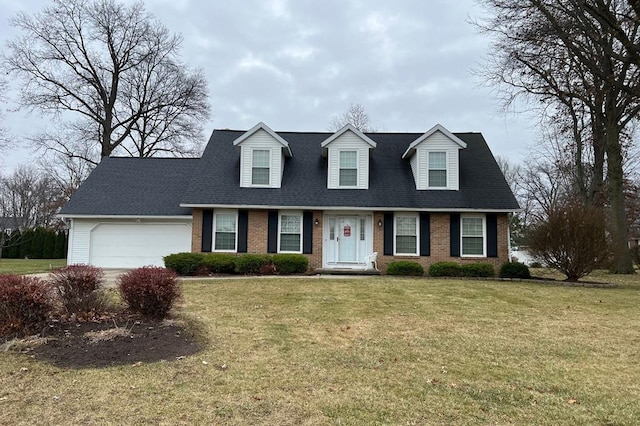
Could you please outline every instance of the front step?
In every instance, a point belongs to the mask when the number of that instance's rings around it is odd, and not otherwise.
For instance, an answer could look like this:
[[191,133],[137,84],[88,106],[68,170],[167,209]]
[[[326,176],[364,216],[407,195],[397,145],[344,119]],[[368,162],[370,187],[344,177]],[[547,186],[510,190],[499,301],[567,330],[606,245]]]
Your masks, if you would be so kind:
[[316,274],[329,275],[381,275],[380,271],[373,269],[344,268],[317,268],[315,271]]

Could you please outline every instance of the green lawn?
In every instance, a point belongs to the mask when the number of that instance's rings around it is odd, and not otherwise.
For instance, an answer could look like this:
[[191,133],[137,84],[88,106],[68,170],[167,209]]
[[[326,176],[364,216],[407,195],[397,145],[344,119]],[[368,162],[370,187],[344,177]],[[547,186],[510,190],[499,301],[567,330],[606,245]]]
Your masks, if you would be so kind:
[[[348,280],[303,278],[185,281],[185,299],[178,313],[197,328],[207,346],[202,352],[178,361],[146,364],[98,369],[64,370],[19,354],[5,353],[0,356],[0,424],[263,424],[306,425],[541,424],[636,424],[640,416],[640,329],[636,321],[640,312],[640,289],[635,285],[610,289],[486,281],[465,281],[378,277]],[[627,277],[631,285],[638,278]]]
[[61,267],[66,265],[66,259],[0,259],[0,274],[27,274],[45,272],[49,271],[51,269]]

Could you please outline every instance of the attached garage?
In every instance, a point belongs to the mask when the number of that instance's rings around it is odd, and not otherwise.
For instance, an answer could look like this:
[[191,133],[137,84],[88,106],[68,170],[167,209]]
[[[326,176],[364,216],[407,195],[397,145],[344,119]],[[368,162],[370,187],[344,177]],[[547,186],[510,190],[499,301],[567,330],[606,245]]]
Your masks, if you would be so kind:
[[149,265],[163,266],[163,257],[172,253],[191,251],[192,229],[192,208],[180,206],[181,199],[200,160],[195,158],[127,158],[105,157],[63,207],[58,215],[70,221],[67,264],[89,264],[106,268],[132,268]]
[[172,253],[191,251],[191,221],[155,221],[147,219],[143,220],[128,221],[110,220],[98,221],[74,219],[71,229],[68,264],[89,264],[105,268],[132,268],[149,265],[163,266],[163,257]]

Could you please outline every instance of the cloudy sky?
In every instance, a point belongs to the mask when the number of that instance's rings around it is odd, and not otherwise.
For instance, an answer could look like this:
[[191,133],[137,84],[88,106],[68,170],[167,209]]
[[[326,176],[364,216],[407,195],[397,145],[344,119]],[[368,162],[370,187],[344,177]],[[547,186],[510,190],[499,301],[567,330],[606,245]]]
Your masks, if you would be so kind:
[[[345,111],[351,103],[364,105],[374,127],[385,132],[424,132],[438,122],[453,132],[476,131],[483,133],[495,155],[521,161],[537,138],[534,119],[526,114],[502,112],[500,102],[470,70],[483,63],[488,51],[488,40],[467,22],[480,16],[481,10],[470,0],[245,0],[239,1],[145,0],[146,8],[171,30],[183,35],[183,59],[189,66],[203,68],[209,83],[212,117],[205,127],[207,135],[215,128],[247,129],[262,120],[274,130],[309,131],[327,131],[332,117]],[[32,12],[40,10],[49,3],[45,0],[0,0],[0,38],[3,44],[16,33],[7,20],[19,10]],[[47,125],[41,117],[8,111],[4,113],[4,126],[20,140],[36,127]],[[34,156],[26,146],[6,153],[3,164],[6,172],[20,163],[32,161]]]

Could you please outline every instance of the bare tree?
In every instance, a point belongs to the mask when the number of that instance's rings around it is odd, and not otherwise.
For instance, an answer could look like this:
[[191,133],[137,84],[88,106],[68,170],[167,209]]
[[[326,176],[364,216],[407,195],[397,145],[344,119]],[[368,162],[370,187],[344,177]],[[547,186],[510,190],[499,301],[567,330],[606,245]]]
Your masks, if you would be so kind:
[[13,218],[18,222],[16,228],[50,227],[56,220],[55,216],[61,204],[61,197],[54,181],[34,167],[20,166],[10,176],[3,178],[0,182],[0,215]]
[[[93,150],[98,150],[98,158],[108,156],[118,148],[133,155],[146,156],[162,152],[182,154],[200,149],[198,144],[202,121],[208,117],[207,88],[202,72],[188,70],[178,57],[182,39],[145,12],[142,1],[129,5],[112,0],[53,0],[53,4],[39,13],[31,15],[20,13],[11,19],[11,24],[22,31],[22,36],[10,41],[4,63],[8,71],[22,80],[20,105],[62,118],[76,116],[73,127],[87,133],[91,137],[72,140],[70,145],[58,138],[40,138],[41,147],[90,161]],[[91,145],[91,149],[76,149],[78,141]]]
[[[619,273],[634,273],[627,246],[628,233],[625,215],[624,180],[625,133],[640,114],[640,64],[638,51],[640,44],[640,20],[637,3],[631,0],[565,0],[561,2],[553,0],[479,0],[491,14],[492,18],[478,25],[493,38],[493,56],[483,75],[491,82],[503,88],[506,102],[510,102],[519,97],[535,100],[548,117],[562,117],[558,125],[573,137],[574,167],[579,178],[578,183],[589,196],[586,201],[600,200],[601,176],[606,173],[606,203],[609,207],[612,226],[614,262],[611,271]],[[585,151],[592,155],[589,186],[584,171]]]
[[[7,132],[3,124],[4,117],[3,116],[2,111],[0,111],[0,156],[4,151],[8,144],[8,139]],[[5,100],[5,94],[7,89],[7,85],[4,79],[0,78],[0,105],[4,104]]]
[[67,156],[57,153],[53,153],[41,158],[38,163],[44,174],[48,176],[52,180],[56,187],[61,201],[67,201],[90,174],[94,167],[92,163],[83,160],[77,157]]
[[331,131],[337,131],[349,123],[362,132],[373,132],[376,130],[371,125],[369,117],[364,108],[361,104],[350,104],[349,108],[343,114],[331,116],[331,123],[329,129]]

